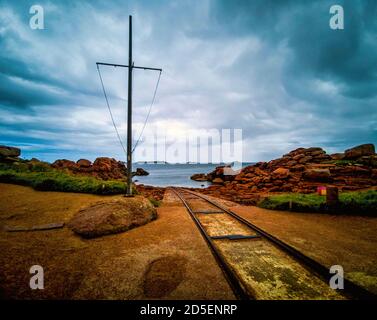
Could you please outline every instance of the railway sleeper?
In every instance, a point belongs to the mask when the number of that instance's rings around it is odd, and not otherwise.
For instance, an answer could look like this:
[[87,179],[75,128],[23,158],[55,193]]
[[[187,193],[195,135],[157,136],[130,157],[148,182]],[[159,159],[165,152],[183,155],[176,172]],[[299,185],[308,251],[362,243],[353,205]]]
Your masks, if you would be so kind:
[[254,239],[261,238],[260,235],[247,235],[235,234],[232,234],[228,235],[223,235],[215,236],[211,236],[211,239],[217,240],[222,239],[236,240],[247,239]]
[[226,213],[224,211],[214,210],[200,210],[196,211],[193,211],[193,213],[198,214],[222,214]]

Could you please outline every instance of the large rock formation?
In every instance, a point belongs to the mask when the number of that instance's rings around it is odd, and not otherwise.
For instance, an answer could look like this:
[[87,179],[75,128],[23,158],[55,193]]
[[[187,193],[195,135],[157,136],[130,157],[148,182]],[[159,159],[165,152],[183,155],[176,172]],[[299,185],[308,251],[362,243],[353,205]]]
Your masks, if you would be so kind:
[[311,168],[305,170],[302,175],[303,179],[315,181],[324,181],[326,182],[331,181],[331,174],[329,168]]
[[93,164],[88,160],[82,158],[76,162],[64,159],[60,159],[55,161],[52,165],[52,167],[57,169],[66,170],[74,174],[79,174],[83,175],[92,176],[105,180],[116,179],[126,179],[126,167],[123,162],[115,160],[114,158],[100,157],[95,160]]
[[148,172],[142,168],[137,168],[135,172],[132,173],[133,176],[148,176],[149,174],[149,172]]
[[80,210],[71,220],[68,225],[74,232],[84,237],[89,238],[97,237],[126,231],[135,227],[143,225],[157,218],[157,214],[155,209],[148,199],[141,196],[136,196],[131,198],[126,198],[109,201],[102,201]]
[[18,161],[18,157],[20,156],[21,152],[21,151],[19,148],[1,145],[0,146],[0,161],[5,162],[11,162]]
[[197,173],[199,174],[194,174],[189,178],[195,181],[207,181],[208,179],[207,175],[203,173]]
[[90,161],[86,159],[81,159],[76,162],[76,163],[79,167],[84,168],[88,168],[92,165],[91,161]]
[[70,160],[64,159],[58,159],[60,160],[56,160],[52,165],[53,168],[60,169],[72,169],[77,167],[75,162]]
[[348,150],[344,153],[354,160],[343,160],[343,156],[337,155],[332,157],[320,148],[298,148],[284,155],[280,158],[272,160],[268,162],[261,162],[244,168],[236,175],[223,175],[219,167],[209,175],[212,179],[213,185],[205,189],[197,189],[201,192],[242,203],[255,203],[261,194],[273,192],[293,192],[308,193],[315,192],[318,186],[329,185],[337,186],[341,190],[357,190],[377,186],[377,157],[373,152],[375,146],[363,145]]
[[370,156],[375,154],[375,148],[373,144],[364,144],[346,150],[344,159],[348,159],[352,160],[357,159],[364,156]]
[[156,201],[160,201],[163,199],[165,191],[165,189],[164,187],[146,186],[148,185],[138,184],[135,186],[138,193],[143,195],[144,196],[149,199],[153,199]]
[[228,181],[232,181],[238,172],[234,171],[231,167],[230,165],[223,165],[215,168],[215,170],[211,172],[206,175],[207,180],[216,183],[215,180],[219,183],[221,179],[222,181],[223,182]]

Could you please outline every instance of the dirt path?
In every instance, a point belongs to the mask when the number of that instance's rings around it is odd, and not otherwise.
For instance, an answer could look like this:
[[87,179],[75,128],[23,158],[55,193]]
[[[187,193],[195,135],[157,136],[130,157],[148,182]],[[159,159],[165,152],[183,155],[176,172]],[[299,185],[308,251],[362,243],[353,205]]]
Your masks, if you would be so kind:
[[[8,298],[25,299],[31,298],[68,299],[233,299],[234,296],[199,232],[185,210],[177,200],[168,196],[162,207],[158,208],[158,219],[146,225],[124,233],[88,240],[80,238],[67,228],[45,231],[11,233],[0,230],[0,281],[2,286],[0,294]],[[51,192],[39,192],[26,187],[4,184],[0,184],[0,227],[9,226],[29,226],[60,221],[67,222],[80,207],[91,204],[100,200],[114,198],[121,196],[104,196]],[[43,266],[45,274],[45,290],[29,290],[29,268],[36,264]]]
[[[165,194],[163,205],[158,210],[158,219],[146,225],[121,234],[89,240],[82,239],[67,228],[45,231],[11,233],[0,230],[0,295],[10,298],[122,299],[232,299],[234,296],[195,225],[178,199],[169,192]],[[240,206],[228,201],[219,201],[240,215],[327,266],[338,264],[343,266],[347,277],[377,293],[377,218],[337,216],[272,211],[254,207]],[[66,222],[82,207],[104,199],[120,197],[51,192],[39,192],[27,187],[5,184],[0,184],[0,229],[6,226],[29,226],[57,222]],[[29,268],[37,263],[45,269],[45,290],[33,290],[29,289]]]

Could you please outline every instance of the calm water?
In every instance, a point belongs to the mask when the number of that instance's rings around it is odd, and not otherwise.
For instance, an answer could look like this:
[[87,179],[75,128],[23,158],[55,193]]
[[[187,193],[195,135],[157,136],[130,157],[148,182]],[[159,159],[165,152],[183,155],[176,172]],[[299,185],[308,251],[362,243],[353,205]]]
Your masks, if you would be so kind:
[[[196,173],[208,173],[214,170],[220,164],[138,164],[133,164],[135,171],[138,167],[144,169],[150,173],[148,176],[135,176],[133,181],[136,181],[136,184],[142,184],[156,186],[170,186],[193,187],[199,188],[202,187],[206,187],[212,183],[204,181],[199,181],[201,182],[191,180],[190,176]],[[250,164],[244,164],[245,166]]]

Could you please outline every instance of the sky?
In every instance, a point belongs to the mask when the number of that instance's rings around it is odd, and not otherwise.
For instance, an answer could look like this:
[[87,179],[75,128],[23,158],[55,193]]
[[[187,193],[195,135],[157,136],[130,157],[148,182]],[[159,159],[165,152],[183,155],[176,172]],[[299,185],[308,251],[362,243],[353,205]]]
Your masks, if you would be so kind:
[[[162,75],[146,129],[164,133],[170,145],[199,130],[242,129],[242,161],[270,160],[299,147],[320,146],[329,153],[338,152],[359,144],[377,142],[377,2],[372,0],[333,1],[253,0],[201,0],[69,1],[0,1],[0,144],[20,147],[24,158],[36,157],[48,161],[63,158],[75,160],[82,158],[93,160],[100,155],[124,160],[125,156],[115,134],[100,84],[95,62],[100,61],[123,64],[128,63],[128,16],[133,15],[133,48],[135,65],[162,68]],[[123,68],[101,67],[102,75],[116,124],[124,144],[126,137],[127,70]],[[158,75],[155,71],[134,70],[133,110],[134,136],[138,137],[148,112]],[[344,7],[344,30],[334,30],[329,27],[330,7],[336,3]],[[30,6],[40,4],[44,10],[44,30],[30,29]],[[137,151],[143,150],[143,141]]]

